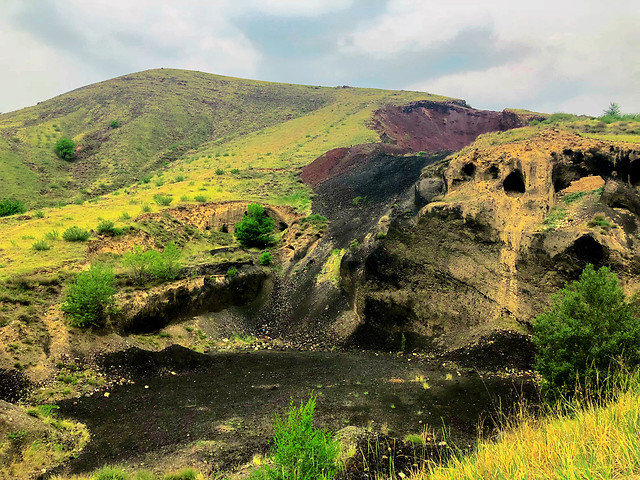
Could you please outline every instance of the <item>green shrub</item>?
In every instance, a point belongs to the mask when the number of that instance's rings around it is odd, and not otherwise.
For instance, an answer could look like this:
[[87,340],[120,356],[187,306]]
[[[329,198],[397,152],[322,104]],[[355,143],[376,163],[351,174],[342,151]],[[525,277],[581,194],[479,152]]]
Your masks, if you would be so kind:
[[231,267],[227,270],[226,275],[227,277],[231,278],[236,276],[238,272],[237,268],[235,267]]
[[265,251],[263,252],[262,252],[259,258],[259,261],[261,265],[270,265],[272,262],[272,256],[269,251]]
[[44,240],[38,240],[32,244],[32,249],[38,251],[45,251],[50,249],[52,247]]
[[45,239],[52,241],[57,240],[60,236],[59,232],[55,229],[54,229],[49,232],[48,232],[44,235]]
[[340,449],[339,442],[329,433],[313,427],[313,418],[316,402],[316,398],[312,395],[306,404],[301,403],[299,408],[295,407],[292,400],[287,418],[282,418],[276,415],[274,423],[273,456],[272,454],[273,467],[266,466],[255,472],[251,478],[256,479],[286,480],[321,479],[332,479],[340,469],[340,465],[337,461]]
[[234,168],[230,170],[230,173],[236,175],[234,174],[239,174],[240,172],[240,170],[236,168]]
[[106,466],[94,472],[92,476],[92,480],[128,480],[129,476],[123,469],[116,467]]
[[300,221],[301,225],[309,224],[318,229],[322,229],[326,228],[327,224],[327,218],[321,215],[317,214],[311,214]]
[[119,121],[118,120],[114,120],[110,122],[110,126],[112,129],[116,129],[120,127]]
[[218,167],[215,171],[216,175],[224,175],[225,173],[225,171],[223,169],[219,168]]
[[151,206],[147,204],[144,204],[142,208],[142,210],[144,213],[148,213],[152,211]]
[[115,287],[115,275],[111,268],[101,265],[92,265],[89,269],[76,275],[68,287],[64,301],[61,308],[68,316],[70,325],[76,327],[86,327],[90,325],[102,325],[107,313],[113,310]]
[[195,201],[203,203],[207,201],[207,197],[206,197],[203,195],[196,195],[194,198]]
[[127,221],[131,219],[131,215],[127,212],[123,212],[120,217],[120,220],[125,221]]
[[164,476],[164,480],[196,480],[197,474],[195,470],[191,468],[187,468],[180,471],[172,473],[167,474]]
[[242,220],[235,225],[235,230],[234,235],[243,246],[250,247],[254,246],[259,247],[264,247],[275,243],[272,234],[274,227],[274,222],[271,218],[267,216],[265,208],[258,204],[253,203],[248,205],[247,210]]
[[176,278],[182,266],[180,262],[181,253],[175,243],[171,242],[160,252],[153,250],[142,251],[141,247],[136,247],[135,251],[125,253],[122,262],[124,266],[128,268],[131,276],[135,282],[141,285],[154,280],[170,281]]
[[39,219],[43,218],[45,217],[45,213],[41,210],[36,210],[33,215],[34,218]]
[[612,227],[612,224],[607,220],[603,214],[596,214],[588,223],[589,228],[590,227],[600,227],[606,230],[607,230]]
[[552,396],[571,395],[575,391],[576,383],[596,385],[599,374],[609,374],[618,367],[620,360],[627,367],[632,368],[640,364],[640,320],[634,316],[632,309],[618,283],[617,276],[606,266],[596,271],[589,263],[577,280],[571,283],[554,295],[551,309],[537,317],[534,323],[534,342],[537,347],[536,368],[543,377],[545,391]]
[[72,140],[66,137],[61,137],[56,143],[54,149],[57,156],[61,159],[68,161],[72,160],[75,154],[76,145]]
[[86,241],[91,236],[90,232],[81,228],[77,226],[72,226],[63,232],[62,236],[64,240],[69,242]]
[[114,236],[120,235],[123,231],[119,228],[116,228],[114,222],[110,220],[102,220],[98,225],[96,229],[97,233],[101,235]]
[[149,184],[151,180],[152,177],[148,175],[143,177],[142,177],[140,181],[144,184]]
[[171,196],[157,194],[153,196],[155,203],[161,206],[166,206],[170,205],[173,199]]
[[359,196],[357,196],[351,200],[354,206],[358,206],[365,202],[366,200],[366,195],[365,197]]
[[5,199],[0,202],[0,217],[10,216],[16,214],[21,214],[26,212],[26,208],[21,200],[15,200]]

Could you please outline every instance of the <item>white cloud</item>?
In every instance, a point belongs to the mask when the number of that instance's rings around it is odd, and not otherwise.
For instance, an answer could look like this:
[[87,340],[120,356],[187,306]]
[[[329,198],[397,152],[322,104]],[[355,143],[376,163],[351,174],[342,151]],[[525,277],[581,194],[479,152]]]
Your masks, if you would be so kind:
[[[383,61],[403,51],[418,51],[439,46],[471,28],[492,28],[494,48],[498,49],[516,45],[524,52],[519,58],[505,60],[501,65],[472,70],[461,68],[456,72],[433,76],[420,82],[413,82],[405,87],[465,98],[472,104],[488,108],[519,106],[534,108],[551,104],[558,105],[552,111],[565,108],[580,113],[598,114],[609,102],[601,103],[603,98],[618,98],[627,111],[640,111],[640,97],[637,93],[640,76],[640,2],[620,0],[605,2],[594,0],[577,1],[541,0],[534,2],[515,2],[511,0],[497,0],[489,2],[466,1],[446,3],[414,0],[390,0],[386,11],[374,22],[344,36],[340,45],[345,52],[369,56]],[[572,83],[578,87],[571,91]],[[541,98],[550,95],[546,102]]]

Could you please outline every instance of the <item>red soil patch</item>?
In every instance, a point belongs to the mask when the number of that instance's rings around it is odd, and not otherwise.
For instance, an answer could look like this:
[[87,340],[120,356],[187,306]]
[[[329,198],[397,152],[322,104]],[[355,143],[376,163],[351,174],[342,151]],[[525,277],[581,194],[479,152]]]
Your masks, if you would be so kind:
[[461,102],[443,102],[421,101],[402,106],[385,106],[374,113],[372,126],[380,135],[382,143],[357,145],[349,148],[337,148],[326,153],[304,168],[301,176],[303,181],[315,187],[326,180],[344,173],[367,157],[381,153],[397,155],[422,151],[431,153],[456,151],[473,142],[480,134],[496,131],[502,131],[524,126],[533,118],[544,118],[533,115],[523,115],[508,111],[501,112],[478,110],[467,107]]

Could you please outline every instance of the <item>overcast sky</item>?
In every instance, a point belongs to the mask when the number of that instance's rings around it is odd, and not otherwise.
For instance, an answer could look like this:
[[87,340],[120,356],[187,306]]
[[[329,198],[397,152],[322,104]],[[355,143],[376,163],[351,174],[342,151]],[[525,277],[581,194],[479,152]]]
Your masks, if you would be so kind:
[[611,100],[621,104],[623,112],[640,112],[640,0],[493,0],[489,1],[347,0],[0,0],[0,112],[15,110],[84,85],[151,68],[172,67],[254,79],[329,86],[348,84],[352,86],[419,90],[462,98],[476,108],[499,109],[514,107],[549,112],[563,111],[599,115]]

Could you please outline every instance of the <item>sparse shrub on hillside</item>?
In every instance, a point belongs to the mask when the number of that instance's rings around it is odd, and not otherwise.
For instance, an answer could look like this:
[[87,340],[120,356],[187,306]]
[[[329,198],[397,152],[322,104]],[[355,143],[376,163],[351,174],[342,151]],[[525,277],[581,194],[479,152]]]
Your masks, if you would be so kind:
[[141,178],[140,182],[144,184],[149,184],[151,180],[152,177],[147,175]]
[[272,262],[272,256],[269,251],[265,251],[263,252],[262,252],[259,258],[259,261],[261,265],[265,265],[266,266],[271,264]]
[[226,275],[227,277],[231,278],[236,276],[238,272],[237,268],[235,267],[231,267],[227,270]]
[[186,468],[177,472],[170,473],[165,475],[163,480],[196,480],[197,474],[195,470],[191,468]]
[[44,240],[38,240],[32,244],[32,249],[38,251],[45,251],[50,249],[51,248],[49,244]]
[[600,375],[606,375],[616,370],[621,360],[626,367],[633,368],[640,364],[640,319],[635,317],[615,274],[606,266],[596,271],[589,263],[582,273],[578,281],[574,281],[554,295],[551,309],[537,317],[534,323],[534,341],[538,349],[536,368],[543,377],[545,391],[551,395],[572,395],[577,382],[581,385],[588,384],[595,385]]
[[110,122],[110,128],[115,129],[119,128],[120,126],[120,124],[118,120],[114,120]]
[[132,252],[125,253],[122,263],[125,267],[129,268],[129,272],[134,281],[141,285],[154,280],[170,281],[176,278],[181,267],[180,258],[182,254],[174,242],[167,244],[162,252],[151,250],[143,251],[139,246]]
[[242,220],[235,225],[235,236],[243,246],[252,247],[264,247],[272,244],[274,241],[272,234],[274,229],[274,221],[267,214],[263,206],[253,203],[248,205],[247,210]]
[[224,175],[225,173],[225,171],[223,169],[219,168],[218,167],[215,171],[216,175]]
[[67,315],[71,326],[79,327],[98,326],[103,324],[107,314],[113,310],[115,289],[115,275],[111,268],[101,265],[92,265],[89,270],[79,273],[68,287],[65,298],[61,308]]
[[321,215],[317,214],[312,214],[300,220],[301,225],[305,226],[310,224],[313,228],[321,230],[327,227],[327,218]]
[[26,212],[26,208],[23,203],[19,200],[4,199],[0,201],[0,217],[8,216],[16,214],[21,214]]
[[600,227],[607,231],[612,227],[612,224],[605,218],[604,214],[596,214],[588,223],[589,228],[590,227]]
[[92,234],[88,231],[83,229],[77,226],[72,226],[63,232],[62,236],[65,241],[72,242],[85,241],[89,239]]
[[96,232],[101,235],[113,236],[117,236],[123,233],[122,229],[115,227],[115,223],[110,220],[103,220],[97,225]]
[[207,197],[203,195],[196,195],[194,198],[195,201],[203,203],[207,201]]
[[76,145],[72,140],[66,137],[61,137],[56,143],[54,149],[57,156],[62,159],[68,161],[72,160],[75,154]]
[[291,402],[288,414],[284,419],[276,415],[274,422],[273,456],[272,454],[273,466],[266,465],[252,474],[250,478],[255,480],[262,479],[276,480],[331,479],[337,474],[341,467],[338,461],[340,446],[338,441],[328,432],[313,427],[313,417],[317,399],[312,395],[306,404],[301,403],[299,409]]
[[92,476],[92,480],[129,480],[129,474],[121,468],[117,467],[105,466],[96,471]]
[[155,203],[161,206],[166,206],[170,205],[173,199],[171,196],[157,194],[153,196]]
[[37,210],[33,213],[33,217],[37,219],[40,219],[45,217],[45,213],[41,210]]

